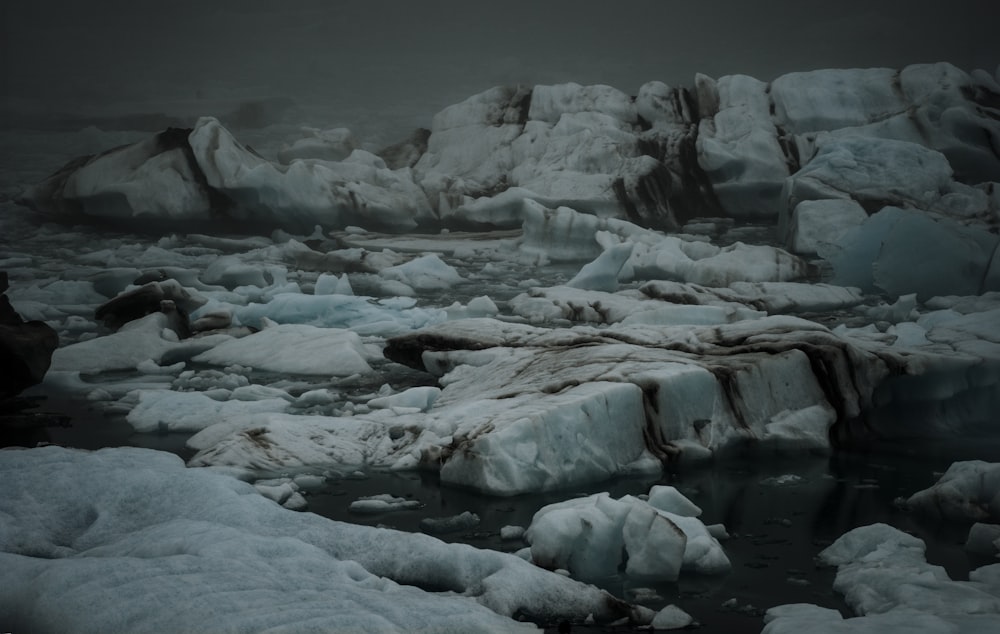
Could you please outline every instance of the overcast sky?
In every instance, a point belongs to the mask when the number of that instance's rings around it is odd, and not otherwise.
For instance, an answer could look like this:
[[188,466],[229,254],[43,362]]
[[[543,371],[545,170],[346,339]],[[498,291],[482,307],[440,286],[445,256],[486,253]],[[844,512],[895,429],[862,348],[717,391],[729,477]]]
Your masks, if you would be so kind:
[[784,72],[831,67],[892,66],[946,60],[966,69],[996,70],[1000,55],[996,32],[1000,11],[986,0],[910,0],[906,2],[781,0],[719,0],[698,2],[662,0],[507,0],[500,2],[445,0],[220,0],[90,0],[2,0],[2,24],[2,95],[4,108],[46,108],[68,112],[113,109],[170,110],[178,102],[228,100],[284,95],[303,103],[391,118],[428,116],[442,107],[498,83],[608,83],[633,94],[644,81],[656,79],[672,84],[690,84],[696,71],[715,76],[743,72],[766,80]]

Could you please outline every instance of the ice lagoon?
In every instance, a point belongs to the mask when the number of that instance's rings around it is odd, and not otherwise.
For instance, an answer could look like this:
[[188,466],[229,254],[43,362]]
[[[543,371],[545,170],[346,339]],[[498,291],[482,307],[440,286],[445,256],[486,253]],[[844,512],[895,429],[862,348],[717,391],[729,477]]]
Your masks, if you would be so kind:
[[[507,631],[521,618],[540,624],[684,625],[683,611],[709,631],[761,631],[764,611],[782,604],[813,604],[863,619],[845,621],[816,607],[775,608],[766,631],[840,631],[849,627],[978,628],[997,620],[998,579],[990,558],[962,550],[971,523],[1000,521],[993,476],[981,476],[981,490],[957,477],[905,504],[960,459],[999,460],[993,428],[1000,401],[1000,284],[996,77],[940,65],[790,74],[768,84],[742,76],[697,79],[691,90],[650,82],[633,98],[605,85],[496,88],[440,112],[428,131],[392,149],[344,149],[344,135],[277,127],[257,136],[253,150],[211,117],[159,135],[85,132],[62,134],[65,149],[6,169],[1,267],[10,275],[6,295],[21,317],[50,324],[61,343],[32,408],[69,415],[70,427],[27,427],[21,440],[92,449],[130,445],[166,451],[77,453],[50,448],[0,452],[11,483],[3,508],[4,581],[0,604],[15,625],[59,629],[156,629],[208,584],[219,588],[183,623],[237,628]],[[657,505],[656,485],[671,485],[702,510],[697,518]],[[103,150],[122,141],[134,143],[55,170],[82,146]],[[844,534],[881,521],[926,541],[928,566],[915,542],[885,527]],[[925,508],[979,509],[940,524]],[[125,584],[136,611],[122,610],[109,588]],[[923,579],[923,588],[892,593],[907,576]],[[81,622],[72,610],[83,604],[103,606]],[[174,574],[190,575],[190,588],[162,584]],[[445,546],[423,533],[486,550]],[[349,523],[332,525],[302,510]]]

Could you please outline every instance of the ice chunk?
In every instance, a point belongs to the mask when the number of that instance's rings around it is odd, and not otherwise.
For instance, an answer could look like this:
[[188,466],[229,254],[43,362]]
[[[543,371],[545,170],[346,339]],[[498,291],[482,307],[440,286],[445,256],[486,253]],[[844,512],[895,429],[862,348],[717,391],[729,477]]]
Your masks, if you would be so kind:
[[632,253],[633,243],[628,242],[611,247],[604,251],[598,258],[584,266],[575,277],[566,283],[567,287],[610,292],[614,292],[618,287],[618,276],[621,269]]
[[701,515],[702,510],[687,498],[674,487],[667,485],[655,485],[650,489],[647,501],[649,505],[659,510],[669,512],[678,515],[688,517],[697,517]]
[[768,84],[744,75],[731,75],[720,78],[717,83],[719,107],[714,117],[701,119],[697,140],[698,162],[713,183],[713,189],[727,214],[736,218],[775,217],[778,211],[784,182],[789,173],[789,162],[778,140],[778,133],[769,113],[771,105],[767,94]]
[[[958,294],[975,295],[987,291],[1000,289],[1000,278],[988,275],[1000,238],[987,232],[965,226],[947,218],[935,217],[913,210],[887,207],[872,216],[863,224],[846,232],[835,244],[822,247],[819,252],[834,266],[836,283],[859,287],[866,292],[874,292],[877,287],[896,297],[914,292],[922,300],[938,295]],[[922,257],[927,253],[935,253],[933,260]]]
[[69,345],[54,351],[50,371],[97,371],[130,370],[135,369],[138,364],[150,360],[158,363],[167,352],[178,346],[176,334],[168,328],[170,320],[166,314],[158,312],[128,323],[113,334]]
[[188,462],[193,466],[240,466],[254,469],[276,471],[288,468],[333,466],[357,468],[384,458],[391,450],[391,442],[387,428],[382,424],[361,419],[269,413],[260,413],[250,417],[218,423],[203,430],[188,441],[189,446],[202,449]]
[[650,625],[655,630],[662,630],[681,629],[686,628],[694,623],[694,618],[675,605],[671,604],[666,606],[657,612]]
[[965,545],[965,549],[970,552],[990,556],[995,556],[1000,548],[1000,525],[996,524],[988,524],[977,522],[970,528]]
[[[5,520],[0,531],[0,612],[11,629],[112,631],[126,619],[131,630],[263,630],[275,628],[374,631],[518,631],[522,626],[513,616],[526,613],[541,621],[582,620],[591,613],[605,623],[633,613],[631,607],[600,590],[540,569],[512,555],[442,542],[431,537],[331,521],[315,514],[291,512],[263,498],[247,483],[203,469],[187,469],[175,455],[123,447],[90,452],[48,447],[40,449],[0,452],[0,478],[6,485],[0,508]],[[128,601],[122,602],[121,588],[128,587]]]
[[472,529],[479,525],[480,519],[478,515],[469,511],[465,511],[457,515],[440,518],[425,518],[420,521],[420,527],[423,531],[434,534],[441,534],[457,532]]
[[418,411],[426,411],[432,406],[441,393],[441,389],[433,386],[424,386],[411,388],[401,393],[371,399],[367,404],[370,408],[385,409],[390,409],[399,407],[416,409]]
[[349,505],[349,510],[356,513],[371,514],[415,509],[421,507],[422,503],[417,500],[412,500],[393,496],[389,494],[379,494],[377,495],[360,497]]
[[127,415],[128,422],[139,432],[169,431],[174,432],[196,432],[214,424],[243,419],[259,412],[286,412],[290,404],[285,399],[277,398],[249,401],[233,400],[220,402],[211,398],[200,392],[178,392],[167,390],[139,390],[138,395],[138,403]]
[[209,186],[235,203],[235,212],[240,218],[273,223],[278,218],[283,226],[313,227],[316,223],[344,226],[352,221],[360,221],[396,230],[415,227],[421,219],[429,219],[432,212],[424,194],[411,178],[408,170],[391,171],[380,158],[357,149],[346,160],[338,162],[310,161],[293,161],[288,167],[274,164],[250,152],[213,118],[204,116],[197,123],[188,140],[197,162]]
[[564,114],[583,112],[597,112],[613,116],[618,119],[631,122],[636,120],[636,110],[630,97],[615,88],[603,85],[582,86],[574,82],[549,86],[536,86],[532,92],[529,113],[529,119],[557,123]]
[[405,263],[381,270],[379,274],[385,279],[403,283],[418,291],[424,291],[448,288],[464,280],[455,269],[442,261],[437,254],[428,254]]
[[1000,521],[1000,464],[976,460],[954,462],[933,486],[913,494],[906,502],[909,507],[921,513],[940,518],[963,521]]
[[699,520],[662,511],[635,497],[626,496],[618,500],[609,497],[607,492],[545,506],[537,512],[524,537],[531,545],[532,560],[543,567],[568,569],[576,578],[593,580],[614,574],[621,566],[624,558],[626,574],[637,578],[655,580],[674,580],[682,569],[711,574],[728,571],[729,563],[721,547]]
[[522,539],[526,530],[524,526],[517,526],[509,525],[501,527],[500,532],[500,536],[502,540],[517,540]]
[[[541,491],[565,486],[573,482],[600,481],[615,473],[643,453],[642,433],[645,423],[641,401],[641,391],[636,385],[595,381],[541,397],[536,394],[498,401],[489,410],[474,401],[463,412],[477,411],[477,426],[467,432],[465,450],[453,454],[441,467],[441,481],[469,486],[501,495],[510,495],[525,491]],[[618,422],[613,428],[600,422],[612,419]],[[489,425],[484,434],[482,425]]]
[[336,294],[343,295],[354,295],[348,276],[345,273],[340,276],[325,273],[321,273],[318,277],[314,289],[314,295],[332,295]]
[[[232,312],[238,323],[258,327],[267,319],[283,324],[304,324],[329,328],[348,328],[361,335],[393,336],[417,328],[445,321],[448,313],[441,309],[414,307],[415,300],[402,301],[397,297],[393,300],[373,301],[371,297],[340,295],[307,295],[295,292],[276,293],[267,303],[251,303],[245,306],[232,306]],[[396,281],[384,284],[400,285]]]
[[790,251],[797,254],[817,254],[821,244],[834,243],[850,229],[862,224],[869,217],[864,209],[854,200],[835,198],[820,200],[806,200],[799,203],[793,211],[788,232],[787,244]]
[[916,627],[923,631],[982,631],[1000,625],[1000,585],[992,574],[971,572],[969,582],[951,580],[943,568],[928,564],[924,558],[925,543],[883,523],[856,528],[842,536],[818,556],[822,562],[838,567],[834,588],[857,614],[866,616],[841,622],[839,613],[822,611],[814,607],[785,607],[770,612],[766,633],[801,631],[795,627],[821,632],[862,631],[906,631]]
[[283,324],[269,327],[246,337],[225,342],[195,357],[193,361],[221,366],[239,364],[252,367],[258,370],[291,374],[347,376],[372,372],[367,360],[368,355],[358,335],[350,331],[331,328],[319,328],[307,325]]

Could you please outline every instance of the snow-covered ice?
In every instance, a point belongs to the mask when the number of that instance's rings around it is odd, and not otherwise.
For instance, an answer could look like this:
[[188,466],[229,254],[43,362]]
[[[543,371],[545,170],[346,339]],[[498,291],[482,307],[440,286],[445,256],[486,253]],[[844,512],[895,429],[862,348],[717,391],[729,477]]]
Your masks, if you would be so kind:
[[660,505],[627,496],[617,500],[604,493],[569,500],[544,507],[537,512],[525,534],[526,541],[530,544],[532,561],[545,568],[568,570],[575,578],[594,580],[613,575],[624,565],[626,575],[640,580],[673,581],[683,571],[707,574],[721,574],[730,570],[730,564],[720,544],[697,518],[674,513],[661,507],[679,508],[688,513],[697,508],[680,493],[657,487],[651,493]]
[[1000,564],[988,565],[971,572],[969,581],[952,580],[942,567],[929,564],[925,558],[923,541],[885,524],[875,524],[851,530],[819,554],[822,563],[838,567],[833,589],[842,595],[858,617],[845,619],[838,611],[805,605],[776,607],[768,611],[764,633],[771,634],[789,632],[848,632],[925,631],[929,632],[990,631],[1000,626]]
[[241,480],[186,467],[176,456],[129,447],[90,452],[51,447],[0,452],[0,463],[5,489],[0,506],[6,519],[1,528],[0,607],[7,628],[20,629],[169,630],[304,628],[368,631],[513,631],[533,628],[513,620],[515,613],[542,620],[593,616],[610,621],[630,614],[630,607],[594,587],[542,570],[512,555],[443,543],[428,536],[334,522],[316,515],[285,510]]
[[977,460],[954,462],[932,487],[915,493],[905,502],[907,506],[917,512],[941,519],[963,521],[985,521],[1000,522],[1000,464]]
[[323,329],[303,324],[277,324],[242,338],[225,342],[194,357],[192,361],[222,366],[237,364],[263,371],[288,374],[347,376],[372,372],[368,361],[370,355],[365,349],[360,337],[354,332],[332,328]]

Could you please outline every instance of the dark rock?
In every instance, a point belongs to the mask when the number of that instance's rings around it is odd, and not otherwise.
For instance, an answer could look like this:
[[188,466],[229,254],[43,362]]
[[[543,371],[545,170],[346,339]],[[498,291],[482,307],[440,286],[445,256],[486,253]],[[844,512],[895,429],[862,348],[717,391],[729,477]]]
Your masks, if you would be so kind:
[[426,152],[431,131],[425,128],[418,128],[407,138],[402,141],[379,150],[376,154],[384,160],[387,167],[394,170],[406,167],[413,167],[424,153]]
[[[54,329],[40,321],[24,321],[11,305],[7,297],[3,294],[0,298],[0,373],[5,379],[0,386],[0,398],[8,398],[16,395],[25,389],[41,382],[51,363],[51,356],[59,344],[58,336]],[[5,292],[8,287],[7,272],[0,272],[0,292]]]
[[161,282],[151,281],[133,290],[126,292],[99,306],[95,312],[95,318],[103,322],[105,326],[113,330],[117,330],[126,323],[156,312],[164,312],[171,316],[171,327],[182,337],[188,336],[190,329],[187,314],[204,303],[203,299],[192,297],[180,284],[173,280],[165,280]]

